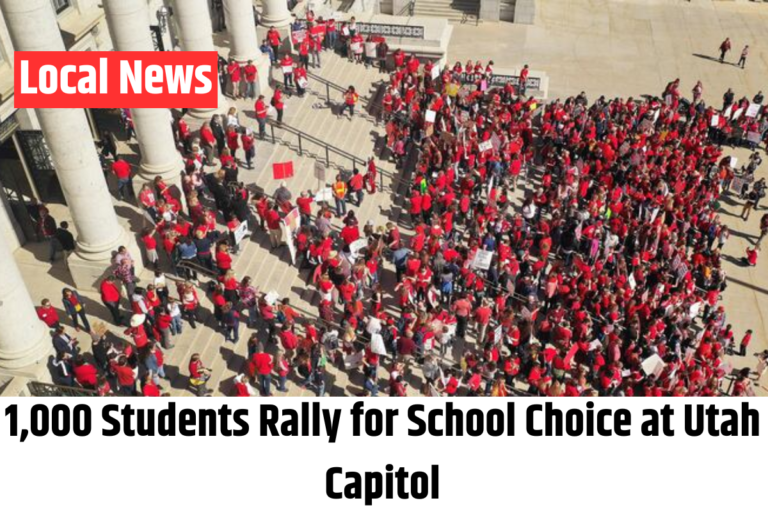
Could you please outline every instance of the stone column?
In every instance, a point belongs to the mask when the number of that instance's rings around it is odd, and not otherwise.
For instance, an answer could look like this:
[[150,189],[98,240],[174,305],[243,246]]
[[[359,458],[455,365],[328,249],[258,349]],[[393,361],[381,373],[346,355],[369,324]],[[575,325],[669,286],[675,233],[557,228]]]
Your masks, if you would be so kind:
[[[207,0],[174,0],[174,16],[179,28],[180,47],[185,51],[216,51],[213,42],[213,34],[210,13]],[[190,109],[189,114],[193,117],[200,119],[208,119],[215,113],[226,113],[227,105],[226,100],[223,96],[218,80],[215,85],[219,88],[219,107],[215,109]]]
[[231,42],[230,57],[241,63],[247,63],[250,59],[256,65],[258,72],[258,88],[257,93],[267,96],[271,93],[269,85],[269,79],[271,71],[269,56],[261,52],[255,24],[255,18],[253,12],[253,4],[251,0],[224,0],[224,10],[226,23]]
[[33,364],[39,361],[51,352],[51,344],[49,332],[45,324],[38,319],[34,307],[33,301],[25,286],[20,272],[15,262],[8,240],[4,237],[0,237],[0,304],[0,367],[8,369],[16,369]]
[[[132,108],[132,115],[140,149],[141,161],[139,173],[134,184],[137,192],[145,182],[150,182],[159,176],[169,184],[175,186],[177,194],[181,197],[181,180],[180,175],[184,165],[176,146],[172,128],[172,116],[167,108]],[[107,17],[107,21],[115,49],[119,51],[154,51],[149,25],[149,13],[146,0],[102,0]]]
[[[109,268],[113,252],[120,246],[127,246],[136,260],[137,271],[141,270],[140,255],[135,241],[118,221],[97,153],[84,109],[66,108],[39,108],[36,112],[77,232],[76,250],[69,260],[69,268],[76,286],[83,289],[95,288],[99,280]],[[0,0],[0,4],[15,51],[66,51],[50,0]]]
[[260,24],[266,27],[284,27],[289,25],[292,21],[292,17],[286,0],[262,0],[262,10]]

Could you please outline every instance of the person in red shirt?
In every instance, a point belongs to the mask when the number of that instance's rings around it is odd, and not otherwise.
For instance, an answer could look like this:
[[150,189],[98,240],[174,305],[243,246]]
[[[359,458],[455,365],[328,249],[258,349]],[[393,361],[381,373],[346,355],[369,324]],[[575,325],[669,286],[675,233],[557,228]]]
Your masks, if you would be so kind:
[[304,97],[305,91],[307,87],[308,83],[306,64],[301,61],[296,67],[294,71],[294,78],[298,97],[300,98]]
[[241,136],[241,141],[243,149],[245,154],[246,166],[247,169],[252,169],[252,163],[255,156],[255,142],[253,132],[250,128],[246,128],[244,133]]
[[60,325],[60,321],[57,310],[51,305],[50,299],[43,299],[40,306],[36,308],[36,311],[39,319],[45,323],[50,329],[57,329]]
[[127,195],[132,196],[133,194],[132,181],[132,173],[131,166],[122,157],[118,156],[111,166],[112,173],[114,174],[117,179],[117,192],[119,200],[124,200],[127,190]]
[[90,389],[96,389],[97,383],[98,371],[95,366],[87,362],[82,354],[78,354],[74,359],[73,368],[73,372],[76,382],[82,387]]
[[263,95],[259,95],[254,108],[256,119],[259,126],[259,135],[260,139],[264,140],[266,135],[265,126],[266,128],[266,121],[268,114],[268,109]]
[[364,196],[364,187],[365,185],[363,176],[356,167],[353,170],[353,174],[349,181],[349,186],[350,192],[356,199],[357,205],[359,208],[362,204]]
[[103,279],[100,285],[100,292],[102,302],[112,315],[114,325],[121,325],[122,321],[122,314],[120,313],[119,304],[121,297],[121,286],[113,275]]
[[752,339],[753,331],[750,329],[746,331],[746,332],[740,343],[739,355],[743,357],[746,356],[747,347],[748,347]]
[[253,375],[258,378],[261,391],[263,396],[273,396],[270,390],[271,380],[271,376],[274,366],[272,356],[265,352],[262,345],[258,344],[254,353],[251,359],[250,365]]
[[144,379],[142,386],[142,395],[145,397],[160,397],[160,390],[158,386],[153,382],[151,374],[147,374]]
[[518,84],[518,91],[521,96],[525,96],[527,91],[527,81],[529,74],[529,68],[526,63],[520,73]]
[[245,76],[246,90],[245,96],[252,100],[256,98],[256,81],[258,77],[258,71],[252,60],[249,60],[243,68],[243,72]]
[[286,89],[294,86],[294,62],[290,54],[291,53],[286,53],[280,61],[280,66],[283,73],[284,81],[284,86]]
[[128,364],[128,360],[125,355],[121,355],[117,359],[112,361],[111,366],[112,371],[116,378],[118,386],[118,393],[123,396],[134,396],[136,389],[136,379],[134,369]]
[[281,37],[279,31],[273,26],[271,26],[267,33],[267,39],[272,51],[270,55],[272,64],[275,65],[278,63],[278,59],[279,51],[281,43]]
[[282,87],[279,83],[275,87],[275,88],[271,102],[272,107],[274,107],[277,113],[277,117],[276,121],[279,125],[282,123],[284,107]]
[[301,225],[306,226],[310,224],[311,216],[311,206],[314,201],[314,199],[311,191],[309,189],[308,191],[302,192],[296,200],[297,207],[299,208],[299,212],[301,217]]
[[237,99],[241,98],[240,84],[241,80],[241,68],[240,64],[233,59],[230,59],[227,68],[227,72],[231,86],[231,91],[233,99]]
[[210,377],[211,369],[206,368],[200,358],[200,354],[196,353],[191,356],[188,368],[190,376],[189,379],[190,386],[194,387],[198,397],[199,396],[207,396],[210,392],[207,388],[206,383]]
[[265,219],[269,233],[269,237],[272,249],[278,248],[282,243],[282,236],[281,219],[279,213],[272,202],[269,202],[266,214]]

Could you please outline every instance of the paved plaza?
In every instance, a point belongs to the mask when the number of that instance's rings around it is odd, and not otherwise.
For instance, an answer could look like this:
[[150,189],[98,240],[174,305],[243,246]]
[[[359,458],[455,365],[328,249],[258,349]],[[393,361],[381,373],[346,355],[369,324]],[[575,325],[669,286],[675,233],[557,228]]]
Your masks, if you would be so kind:
[[[768,4],[718,1],[681,1],[539,0],[536,24],[528,26],[485,22],[475,25],[455,25],[447,61],[492,60],[500,67],[517,68],[525,64],[549,74],[549,101],[585,91],[590,102],[602,95],[609,98],[660,94],[668,82],[680,77],[682,94],[687,97],[698,79],[703,83],[705,101],[719,108],[724,91],[731,86],[738,97],[753,96],[768,85]],[[342,94],[332,87],[330,107],[327,102],[327,88],[321,80],[309,78],[310,89],[304,98],[290,97],[286,103],[285,123],[363,160],[373,155],[374,142],[385,130],[365,109],[385,75],[325,52],[322,68],[309,71],[342,88],[353,84],[362,96],[362,107],[352,121],[335,116]],[[744,267],[739,261],[759,235],[758,224],[766,206],[745,221],[740,218],[742,204],[732,195],[723,198],[721,216],[733,234],[723,250],[728,286],[723,295],[723,302],[738,341],[748,328],[756,333],[747,357],[728,356],[734,367],[755,367],[757,361],[751,354],[768,348],[768,258],[763,256],[756,267]],[[205,325],[195,330],[187,328],[166,356],[172,395],[192,395],[187,388],[187,363],[192,353],[200,353],[205,364],[213,370],[211,386],[217,396],[232,393],[233,378],[245,368],[246,342],[252,331],[242,324],[239,344],[228,343],[215,329],[209,300],[203,298]],[[317,293],[307,285],[307,270],[300,272],[289,264],[288,249],[270,251],[267,233],[257,230],[235,259],[237,276],[251,276],[261,292],[274,291],[291,302],[312,323],[317,315]],[[318,183],[313,174],[314,161],[326,159],[322,148],[303,139],[300,157],[298,137],[280,128],[274,130],[275,140],[257,141],[255,170],[240,169],[240,178],[252,189],[272,193],[280,183],[272,179],[272,164],[292,160],[297,172],[287,185],[295,195],[304,190],[318,190]],[[14,254],[34,301],[47,297],[58,307],[61,287],[72,286],[63,262],[47,263],[48,244],[30,242]],[[383,189],[367,197],[357,212],[362,227],[369,220],[376,226],[399,221],[402,197],[399,191],[398,172],[392,162],[376,161],[383,172]],[[349,373],[332,368],[326,392],[334,396],[361,394],[363,379],[360,370]],[[735,43],[729,59],[735,61],[744,43],[753,48],[745,69],[714,61],[718,46],[728,36]],[[114,199],[115,211],[137,233],[144,221],[134,205]],[[97,293],[84,292],[91,320],[110,318]],[[256,128],[252,102],[238,101],[237,105],[244,125]],[[347,158],[332,154],[326,182],[329,186],[336,170],[350,168]],[[130,162],[137,164],[137,144],[120,139],[119,152],[130,155]],[[315,396],[312,391],[300,388],[295,380],[291,381],[287,396]],[[418,395],[422,378],[416,370],[410,377],[409,394]],[[51,205],[52,215],[59,221],[69,219],[65,206]],[[23,370],[32,378],[51,378],[40,366]],[[392,263],[386,263],[385,282],[391,291],[395,279]],[[748,150],[725,148],[744,163],[749,155]],[[756,392],[768,395],[768,382],[765,378]],[[757,177],[768,177],[768,163],[757,171]],[[222,54],[227,54],[226,39],[217,41]],[[516,208],[521,207],[522,191],[515,194]],[[396,312],[391,295],[384,303]],[[388,374],[384,368],[379,371],[383,384]],[[281,80],[279,69],[273,69],[273,79]],[[111,326],[113,334],[122,336],[122,329]],[[403,234],[410,235],[407,225],[400,223]]]

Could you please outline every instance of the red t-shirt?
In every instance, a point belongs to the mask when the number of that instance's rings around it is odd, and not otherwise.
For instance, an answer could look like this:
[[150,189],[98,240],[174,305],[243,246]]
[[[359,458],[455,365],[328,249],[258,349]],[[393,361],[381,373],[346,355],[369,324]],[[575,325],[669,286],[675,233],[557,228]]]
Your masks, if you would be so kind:
[[122,160],[118,160],[112,164],[112,171],[118,179],[127,179],[131,177],[131,172],[130,165],[126,161]]

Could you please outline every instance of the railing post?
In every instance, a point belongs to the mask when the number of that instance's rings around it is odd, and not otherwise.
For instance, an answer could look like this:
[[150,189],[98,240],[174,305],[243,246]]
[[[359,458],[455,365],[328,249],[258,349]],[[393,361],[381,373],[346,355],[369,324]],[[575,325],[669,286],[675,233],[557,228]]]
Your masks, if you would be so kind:
[[329,168],[330,167],[329,148],[329,147],[327,144],[323,147],[325,147],[326,160],[326,164]]
[[329,107],[331,104],[330,88],[330,84],[327,82],[325,83],[326,87],[326,100]]
[[302,143],[301,132],[298,132],[298,136],[299,154],[301,156],[303,156],[302,149]]
[[276,140],[274,130],[274,126],[271,122],[270,124],[270,128],[272,140],[272,143],[275,144],[276,142]]

